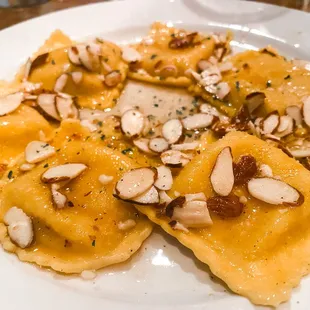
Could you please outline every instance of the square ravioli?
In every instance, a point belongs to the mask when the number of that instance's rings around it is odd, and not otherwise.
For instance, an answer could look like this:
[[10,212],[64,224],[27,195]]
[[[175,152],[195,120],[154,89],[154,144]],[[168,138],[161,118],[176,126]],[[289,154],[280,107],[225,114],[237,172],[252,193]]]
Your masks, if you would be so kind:
[[[299,284],[301,277],[309,273],[310,255],[310,235],[309,225],[310,211],[309,207],[310,195],[308,184],[310,172],[294,159],[290,158],[280,150],[257,138],[241,132],[233,132],[228,134],[222,139],[208,146],[206,150],[192,160],[181,172],[177,177],[169,194],[171,196],[198,193],[204,193],[207,198],[214,196],[214,191],[210,179],[215,163],[220,152],[225,148],[230,147],[234,162],[238,162],[243,155],[250,155],[254,157],[259,167],[269,167],[272,172],[275,182],[285,182],[290,189],[295,188],[304,199],[303,203],[298,206],[276,205],[259,200],[251,196],[244,185],[235,185],[232,190],[233,194],[239,197],[245,202],[244,208],[237,216],[225,217],[208,206],[213,224],[203,228],[189,228],[183,231],[174,229],[168,223],[172,220],[160,212],[158,208],[150,206],[136,206],[141,212],[145,214],[154,222],[160,225],[166,232],[175,237],[184,245],[192,250],[198,259],[207,264],[215,275],[224,280],[233,291],[248,298],[255,304],[276,306],[289,299],[292,289]],[[229,172],[227,168],[222,168],[223,178],[229,178]]]

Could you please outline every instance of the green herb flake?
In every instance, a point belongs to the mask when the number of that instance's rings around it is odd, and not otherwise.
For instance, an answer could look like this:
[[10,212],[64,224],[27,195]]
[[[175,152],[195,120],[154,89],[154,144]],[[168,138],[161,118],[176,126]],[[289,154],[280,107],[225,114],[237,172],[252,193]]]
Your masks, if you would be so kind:
[[178,115],[182,115],[184,113],[182,111],[178,110],[176,110],[176,114]]
[[150,59],[153,59],[157,57],[157,56],[158,55],[154,54],[152,55],[151,55]]
[[153,115],[148,115],[147,117],[149,121],[154,120],[155,120],[155,116]]
[[102,127],[103,123],[104,122],[100,121],[97,123],[99,127]]
[[52,59],[51,62],[52,65],[55,65],[56,63],[54,59]]
[[85,139],[86,142],[90,137],[91,136],[87,136]]
[[93,240],[92,242],[92,246],[95,247],[96,245],[96,240]]
[[122,153],[122,154],[126,155],[127,153],[131,153],[134,151],[130,148],[126,148],[128,149],[125,149],[121,151]]
[[13,176],[13,172],[11,169],[8,174],[8,179],[11,179]]
[[269,86],[270,88],[272,84],[270,80],[269,79],[266,83],[266,87],[268,88]]
[[235,83],[236,90],[239,91],[240,91],[240,83],[241,82],[237,81]]
[[291,75],[287,75],[284,79],[286,80],[291,79]]
[[46,164],[42,167],[46,168],[50,165]]
[[190,138],[192,137],[192,134],[188,133],[187,133],[184,135]]
[[160,106],[158,104],[154,104],[154,108],[155,106],[156,108]]
[[166,78],[161,76],[160,75],[159,80],[164,80]]
[[106,136],[104,134],[103,135],[102,134],[100,138],[103,142],[103,139],[104,141]]
[[198,99],[199,101],[198,97],[194,97],[193,102],[192,100],[192,104],[196,109],[198,106]]

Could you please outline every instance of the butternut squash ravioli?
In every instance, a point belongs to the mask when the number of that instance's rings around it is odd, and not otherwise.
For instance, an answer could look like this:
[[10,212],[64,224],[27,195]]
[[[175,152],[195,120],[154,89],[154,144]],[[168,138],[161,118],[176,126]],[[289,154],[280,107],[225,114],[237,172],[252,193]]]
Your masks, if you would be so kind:
[[255,304],[273,306],[289,300],[292,290],[309,271],[309,187],[306,183],[310,176],[310,67],[307,61],[287,59],[271,47],[234,54],[231,47],[232,33],[206,33],[176,28],[156,21],[146,36],[134,44],[120,45],[101,38],[94,38],[84,42],[75,42],[58,30],[24,64],[11,82],[0,81],[0,242],[4,250],[16,254],[21,261],[29,262],[66,274],[79,274],[86,279],[93,279],[98,269],[127,260],[136,253],[157,225],[194,253],[197,259],[208,265],[213,273],[225,282],[233,292],[246,297]]

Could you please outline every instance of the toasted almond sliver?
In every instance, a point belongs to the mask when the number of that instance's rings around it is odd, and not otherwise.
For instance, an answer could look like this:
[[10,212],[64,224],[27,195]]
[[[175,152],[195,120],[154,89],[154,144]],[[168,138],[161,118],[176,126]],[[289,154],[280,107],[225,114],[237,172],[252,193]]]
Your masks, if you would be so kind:
[[208,210],[206,201],[188,201],[190,202],[185,202],[181,208],[179,207],[174,208],[172,219],[178,221],[186,227],[191,227],[195,228],[206,227],[212,225],[213,223]]
[[146,153],[150,154],[154,154],[149,148],[149,142],[150,140],[146,138],[138,138],[140,139],[133,140],[133,144],[140,150]]
[[28,171],[32,170],[35,166],[34,164],[26,163],[22,164],[19,168],[20,170],[25,172]]
[[159,138],[154,138],[150,140],[149,145],[149,149],[154,152],[158,153],[162,153],[162,152],[167,150],[169,147],[169,145],[166,139],[158,137]]
[[41,179],[44,183],[54,183],[73,179],[80,175],[87,167],[85,164],[75,163],[68,163],[70,164],[65,164],[56,166],[50,168],[42,174]]
[[132,110],[128,110],[122,115],[121,120],[121,127],[124,134],[129,137],[133,137],[137,136],[141,134],[143,130],[145,121],[143,114],[137,110],[131,109]]
[[230,147],[225,147],[219,154],[217,158],[210,177],[210,180],[214,191],[221,196],[225,196],[229,195],[232,189],[234,184],[233,161],[232,155]]
[[62,120],[63,119],[74,118],[75,120],[78,116],[78,110],[74,104],[73,99],[70,97],[63,97],[57,96],[56,99],[56,107],[59,114]]
[[185,196],[186,202],[197,200],[195,201],[207,201],[205,194],[202,192],[198,193],[192,194],[186,194]]
[[33,240],[34,235],[32,222],[30,217],[25,214],[22,210],[16,207],[12,207],[12,208],[8,210],[4,217],[4,221],[7,226],[8,224],[8,234],[11,240],[21,248],[26,248],[30,246]]
[[150,189],[153,185],[155,181],[156,177],[156,171],[150,168],[137,168],[125,173],[122,177],[117,183],[115,189],[118,196],[122,199],[131,199],[138,196],[143,194]]
[[99,177],[99,182],[104,185],[106,185],[112,182],[114,178],[113,176],[105,175],[106,174],[101,174]]
[[178,74],[178,70],[176,66],[174,65],[167,65],[160,69],[159,74],[160,76],[165,78],[170,77],[176,77]]
[[293,118],[287,115],[285,115],[280,117],[280,121],[279,125],[277,129],[276,135],[281,138],[293,133],[294,127],[294,122]]
[[172,150],[186,151],[195,150],[197,147],[198,149],[199,143],[197,142],[189,142],[187,143],[177,144],[173,144],[171,147]]
[[10,94],[4,97],[0,97],[0,116],[4,116],[15,111],[21,104],[24,98],[24,94],[21,92],[16,92],[18,93]]
[[77,72],[73,72],[71,73],[72,79],[75,84],[79,84],[81,82],[83,78],[83,74],[82,72],[76,71]]
[[303,101],[303,105],[302,112],[305,124],[310,127],[310,96],[306,98]]
[[209,114],[199,113],[184,118],[182,121],[184,127],[188,130],[193,130],[205,128],[211,125],[214,120],[214,116]]
[[267,117],[263,120],[262,127],[263,125],[262,131],[263,129],[264,134],[271,134],[275,132],[279,125],[280,121],[279,113],[276,111],[275,111],[266,116]]
[[121,74],[118,70],[114,70],[114,71],[109,72],[105,77],[104,83],[109,87],[113,87],[120,83],[121,83],[122,78]]
[[161,159],[164,165],[172,167],[179,168],[184,166],[190,162],[191,158],[190,156],[186,154],[179,151],[173,150],[169,150],[164,152],[161,154]]
[[209,104],[205,103],[203,104],[201,104],[199,108],[200,112],[203,113],[213,115],[219,117],[220,115],[220,114],[217,109]]
[[80,121],[81,126],[87,128],[90,132],[94,132],[99,128],[89,120],[87,119],[85,119]]
[[296,127],[302,124],[302,119],[301,108],[295,105],[293,105],[286,108],[286,114],[292,118],[294,119]]
[[303,195],[297,190],[288,184],[282,181],[270,178],[252,178],[248,183],[248,189],[250,194],[255,198],[270,204],[277,205],[282,205],[297,206],[302,204],[304,200]]
[[262,92],[255,92],[248,94],[246,97],[247,104],[250,115],[253,115],[258,109],[258,108],[262,106],[265,102],[266,95]]
[[170,222],[169,223],[169,224],[173,230],[178,230],[188,233],[189,231],[184,225],[179,222],[175,220],[174,220]]
[[61,120],[56,108],[56,95],[54,94],[40,94],[37,99],[37,103],[40,108],[48,115],[53,118],[59,121]]
[[31,58],[28,58],[24,68],[24,80],[27,80],[30,74],[32,63]]
[[59,209],[64,208],[67,201],[67,197],[58,191],[59,187],[58,184],[52,184],[51,187],[52,198],[55,206]]
[[86,44],[88,45],[82,44],[80,44],[75,47],[78,49],[79,57],[79,59],[81,63],[87,70],[92,71],[99,71],[100,65],[100,60],[96,50],[98,48],[93,48],[95,47],[94,45],[96,44]]
[[298,148],[289,148],[289,151],[294,158],[302,158],[309,157],[310,155],[310,147],[302,147]]
[[79,53],[78,49],[74,46],[75,47],[70,47],[68,50],[68,57],[71,62],[76,65],[81,65],[81,62],[79,57]]
[[129,219],[123,222],[119,222],[118,225],[117,224],[119,230],[124,230],[122,231],[128,230],[136,226],[136,221],[132,219]]
[[273,177],[273,172],[270,166],[265,164],[261,164],[259,167],[259,172],[261,177]]
[[216,85],[216,90],[215,95],[221,100],[223,99],[230,93],[231,89],[228,83],[226,82],[221,82]]
[[142,58],[141,54],[135,49],[131,47],[125,46],[123,47],[122,48],[122,57],[124,61],[129,62],[133,62],[140,61]]
[[158,204],[159,202],[159,195],[158,190],[154,187],[156,186],[152,186],[151,188],[141,195],[136,197],[132,199],[133,202],[137,204],[146,205]]
[[46,159],[54,155],[55,154],[55,150],[53,146],[52,146],[47,143],[40,141],[31,141],[27,146],[25,150],[25,158],[28,163],[37,163]]
[[210,68],[213,65],[210,62],[204,59],[201,59],[197,64],[197,66],[200,71],[204,71]]
[[164,204],[168,205],[172,200],[172,198],[165,192],[167,191],[159,191],[160,204],[164,203]]
[[56,92],[61,92],[63,90],[67,83],[68,79],[68,74],[64,73],[65,74],[60,75],[57,79],[55,83],[54,90]]
[[162,165],[156,168],[157,170],[157,178],[154,184],[159,190],[170,190],[172,186],[173,182],[173,179],[171,171],[168,167]]
[[178,142],[182,135],[183,131],[183,127],[181,121],[177,119],[172,119],[166,122],[165,122],[162,128],[162,133],[163,137],[167,140],[169,144],[172,144]]

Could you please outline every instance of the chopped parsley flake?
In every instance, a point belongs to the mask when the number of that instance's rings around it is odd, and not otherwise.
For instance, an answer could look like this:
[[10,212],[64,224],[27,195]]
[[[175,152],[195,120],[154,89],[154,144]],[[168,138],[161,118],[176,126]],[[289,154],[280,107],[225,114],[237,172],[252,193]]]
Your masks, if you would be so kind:
[[96,245],[96,240],[93,240],[92,242],[92,246],[95,247]]
[[272,84],[270,80],[268,80],[266,84],[266,87],[271,87]]
[[11,179],[13,175],[13,171],[11,169],[8,174],[8,178]]
[[46,164],[42,167],[46,168],[50,165]]
[[52,65],[55,65],[56,63],[54,59],[52,59],[51,62]]
[[192,104],[194,107],[198,107],[198,97],[194,97],[193,102],[192,100]]
[[236,90],[239,91],[240,91],[240,82],[238,81],[235,82]]
[[159,105],[158,104],[154,104],[154,107],[159,107]]
[[103,139],[104,141],[106,136],[104,134],[103,135],[102,134],[100,138],[103,142]]
[[150,59],[153,59],[157,57],[157,56],[158,55],[154,54],[152,55],[151,55]]
[[102,127],[103,123],[104,122],[100,121],[96,124],[98,124],[98,126]]
[[149,121],[156,119],[155,118],[155,116],[153,115],[148,115],[147,117]]
[[287,80],[291,78],[291,77],[292,76],[288,75],[283,79]]
[[121,151],[122,153],[122,154],[126,155],[127,153],[131,153],[134,151],[130,148],[126,148],[128,149],[125,149]]
[[178,115],[182,115],[184,113],[182,111],[178,110],[176,110],[176,114]]

